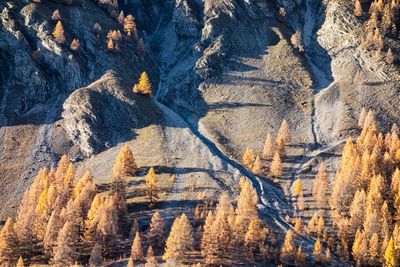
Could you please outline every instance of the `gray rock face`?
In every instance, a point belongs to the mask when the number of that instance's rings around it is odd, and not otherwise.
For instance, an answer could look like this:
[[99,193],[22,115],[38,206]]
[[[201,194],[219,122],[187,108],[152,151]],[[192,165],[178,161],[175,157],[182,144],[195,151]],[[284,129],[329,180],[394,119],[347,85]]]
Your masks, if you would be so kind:
[[[134,128],[134,123],[137,119],[132,117],[128,108],[129,104],[120,92],[113,90],[117,85],[118,81],[114,81],[115,77],[111,77],[103,76],[100,80],[86,88],[78,89],[70,95],[63,105],[64,110],[62,114],[63,119],[63,127],[67,132],[70,139],[79,148],[79,152],[85,157],[90,156],[99,151],[105,148],[105,143],[113,139],[112,132],[121,130],[121,126],[130,127]],[[122,117],[118,116],[123,114],[130,119],[121,123]]]
[[[61,119],[63,103],[74,91],[97,80],[108,71],[113,71],[123,82],[119,90],[127,92],[144,69],[152,73],[149,62],[138,55],[135,41],[131,39],[122,40],[119,53],[111,53],[106,50],[106,37],[108,30],[122,28],[118,23],[91,1],[84,1],[84,7],[77,3],[71,6],[51,2],[38,4],[25,1],[1,1],[0,6],[0,141],[1,162],[0,170],[4,175],[0,182],[0,193],[10,205],[0,206],[0,214],[14,212],[21,194],[41,167],[54,165],[62,154],[69,154],[73,159],[78,160],[104,149],[104,138],[111,138],[111,143],[118,142],[117,134],[102,133],[87,132],[94,127],[78,123],[72,133],[88,134],[86,143],[72,134],[69,127],[62,128],[65,124],[56,122]],[[66,40],[65,44],[57,44],[51,35],[56,23],[50,19],[54,9],[60,9]],[[110,105],[113,109],[103,116],[97,114],[102,122],[95,121],[99,124],[111,122],[111,115],[124,105]],[[80,50],[75,52],[68,47],[74,37],[80,39]],[[103,102],[111,104],[106,91],[92,106]],[[103,27],[101,32],[97,37],[92,30],[93,26],[97,21]],[[95,92],[86,98],[96,99]],[[18,135],[13,139],[8,137],[23,133],[27,135]],[[121,131],[121,136],[128,136],[125,131]],[[14,156],[14,164],[11,160]]]
[[[119,25],[106,14],[100,14],[96,5],[90,2],[85,3],[89,6],[85,10],[79,5],[67,6],[52,4],[28,4],[24,5],[22,1],[15,2],[11,1],[7,7],[2,8],[0,31],[1,39],[0,44],[2,65],[4,69],[1,78],[5,94],[9,94],[9,98],[3,97],[3,104],[7,106],[7,110],[3,110],[2,116],[7,118],[10,124],[14,120],[18,120],[39,103],[47,104],[51,106],[54,102],[54,98],[65,97],[73,91],[98,79],[108,70],[113,70],[125,78],[133,81],[141,70],[140,65],[145,63],[141,61],[135,50],[136,43],[131,40],[125,40],[121,46],[121,54],[113,54],[106,51],[105,46],[105,37],[109,29],[120,29]],[[55,23],[50,18],[52,13],[56,8],[60,8],[66,39],[65,44],[57,44],[51,36]],[[73,38],[79,39],[81,45],[79,52],[74,52],[68,48]],[[102,32],[97,38],[91,28],[98,20],[102,26]],[[126,55],[129,60],[121,61],[122,55]],[[15,90],[11,88],[20,88],[18,94]],[[18,116],[13,116],[12,112],[16,112]],[[133,65],[134,67],[126,68]]]
[[89,157],[117,144],[135,138],[135,129],[141,128],[147,126],[150,122],[155,123],[163,118],[158,110],[151,109],[149,106],[153,105],[149,97],[137,95],[132,96],[125,93],[121,84],[121,80],[113,73],[107,73],[98,80],[87,87],[75,90],[66,100],[63,105],[62,124],[69,138],[76,147],[76,154],[71,156],[75,159],[81,159]]
[[[260,151],[263,139],[269,131],[274,133],[281,120],[286,118],[295,129],[298,142],[327,145],[334,143],[348,133],[354,132],[356,126],[355,122],[361,107],[374,108],[382,119],[382,126],[388,128],[388,116],[394,121],[399,121],[398,115],[382,95],[379,102],[370,101],[375,85],[372,81],[379,81],[380,87],[394,96],[398,90],[393,86],[399,77],[397,68],[388,66],[384,61],[376,61],[370,52],[360,46],[362,24],[352,13],[352,5],[330,0],[326,5],[319,1],[310,0],[298,1],[279,1],[275,4],[262,1],[204,1],[203,24],[197,35],[193,33],[193,27],[187,27],[187,34],[182,36],[182,28],[162,22],[154,22],[159,26],[150,32],[151,42],[156,43],[155,59],[159,64],[162,84],[158,93],[160,100],[188,119],[192,124],[205,126],[215,142],[228,153],[239,159],[248,143]],[[179,3],[175,5],[175,1],[167,1],[157,10],[162,13],[171,13],[175,21],[182,20]],[[299,53],[291,46],[290,37],[296,30],[301,32],[305,53]],[[359,71],[366,82],[361,86],[353,84],[353,76]],[[185,16],[193,16],[189,21],[200,21],[197,15],[186,11]],[[256,127],[259,131],[251,138],[247,131]],[[285,8],[285,16],[278,14],[279,8]],[[382,105],[388,107],[381,113]]]

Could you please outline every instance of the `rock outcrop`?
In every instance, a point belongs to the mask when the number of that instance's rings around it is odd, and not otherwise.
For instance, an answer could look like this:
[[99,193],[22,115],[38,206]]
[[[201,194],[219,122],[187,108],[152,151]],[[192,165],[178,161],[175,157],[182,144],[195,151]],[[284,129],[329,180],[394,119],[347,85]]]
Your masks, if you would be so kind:
[[[125,1],[119,8],[135,16],[139,35],[145,42],[146,56],[139,52],[137,40],[123,36],[118,51],[112,53],[105,48],[108,30],[123,30],[121,25],[94,1],[82,0],[68,6],[50,0],[32,4],[25,1],[10,1],[0,3],[0,171],[3,175],[0,182],[0,214],[2,219],[16,211],[21,195],[41,167],[54,165],[62,154],[67,154],[83,169],[90,168],[99,183],[110,182],[112,163],[123,142],[132,147],[142,172],[153,165],[169,189],[169,195],[163,196],[164,208],[177,209],[177,203],[188,198],[194,203],[201,192],[213,199],[223,190],[236,195],[239,176],[244,176],[252,181],[260,197],[260,209],[277,233],[288,225],[281,218],[293,210],[285,198],[283,190],[266,179],[260,179],[240,165],[241,156],[248,146],[260,153],[267,133],[275,134],[282,120],[287,119],[293,135],[293,142],[288,148],[288,171],[282,184],[285,190],[306,160],[311,162],[326,151],[337,150],[345,136],[358,131],[356,121],[362,107],[375,109],[381,127],[388,129],[391,122],[399,122],[400,114],[396,106],[399,99],[398,66],[374,59],[371,52],[360,46],[362,22],[353,16],[351,3],[341,1],[293,0],[264,1],[250,0],[177,0]],[[153,97],[132,94],[131,88],[143,70],[149,72],[153,87]],[[55,9],[60,10],[67,42],[58,45],[50,35],[56,23],[49,18]],[[293,44],[291,38],[297,31],[302,33],[301,46]],[[72,51],[69,46],[73,38],[79,38],[80,51]],[[93,32],[95,22],[103,28],[99,34]],[[336,158],[329,159],[330,168],[335,169]]]
[[[0,115],[0,127],[1,159],[0,170],[3,174],[0,184],[1,199],[8,205],[1,205],[0,212],[3,215],[9,212],[15,212],[21,194],[31,182],[33,177],[41,167],[54,165],[62,154],[68,154],[76,161],[105,149],[103,139],[92,132],[91,140],[100,140],[102,146],[95,142],[90,143],[91,147],[77,148],[77,144],[84,144],[71,135],[67,126],[64,130],[60,121],[64,102],[74,91],[99,79],[108,71],[113,71],[123,82],[123,90],[128,92],[143,70],[152,73],[150,61],[140,57],[135,40],[126,38],[121,42],[119,53],[109,53],[106,48],[106,38],[108,30],[121,29],[119,24],[93,2],[84,0],[68,6],[50,1],[43,3],[32,3],[32,1],[4,1],[0,3],[0,84],[1,88]],[[51,35],[56,22],[50,18],[55,9],[60,9],[66,40],[65,44],[57,44]],[[71,50],[69,46],[73,38],[80,39],[80,47],[78,51]],[[93,33],[93,25],[98,22],[103,27],[99,34]],[[158,75],[152,75],[156,81]]]
[[154,104],[151,98],[139,95],[125,92],[119,78],[113,73],[107,73],[98,80],[87,87],[78,89],[73,92],[63,104],[62,125],[71,141],[73,142],[78,154],[72,158],[84,159],[116,145],[119,143],[133,139],[136,136],[135,129],[143,128],[151,124],[162,124],[162,114]]

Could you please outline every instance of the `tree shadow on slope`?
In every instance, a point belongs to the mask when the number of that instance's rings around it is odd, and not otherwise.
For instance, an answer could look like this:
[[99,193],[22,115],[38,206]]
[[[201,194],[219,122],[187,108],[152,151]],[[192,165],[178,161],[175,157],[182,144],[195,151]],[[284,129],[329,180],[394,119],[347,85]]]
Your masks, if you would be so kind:
[[[232,191],[232,188],[229,188],[224,182],[223,176],[231,175],[232,173],[228,172],[223,169],[219,170],[214,170],[211,168],[186,167],[167,166],[156,165],[152,166],[157,174],[167,174],[182,175],[189,174],[193,175],[201,173],[206,174],[223,190],[230,192]],[[191,188],[196,190],[201,189],[205,190],[208,189],[212,189],[211,187],[203,186],[199,186],[201,187],[196,186],[196,188]],[[196,182],[200,182],[202,180],[195,180]],[[141,168],[146,168],[145,166]]]
[[202,203],[202,201],[196,200],[168,200],[164,201],[161,201],[157,202],[156,207],[149,207],[149,204],[144,202],[134,202],[128,203],[128,210],[130,213],[140,211],[150,211],[158,208],[167,209],[172,208],[185,210],[183,209],[193,208],[197,206],[195,205]]

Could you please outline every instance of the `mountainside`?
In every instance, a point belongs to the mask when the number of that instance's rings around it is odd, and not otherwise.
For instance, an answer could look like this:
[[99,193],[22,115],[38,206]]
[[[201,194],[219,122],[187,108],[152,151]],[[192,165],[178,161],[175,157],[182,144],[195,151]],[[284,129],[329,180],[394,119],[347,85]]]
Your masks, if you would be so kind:
[[[290,192],[297,177],[304,177],[307,202],[311,199],[312,183],[319,164],[324,160],[330,182],[338,169],[341,150],[348,136],[356,137],[360,132],[358,121],[362,108],[374,110],[378,125],[385,132],[400,121],[398,103],[400,99],[398,54],[399,48],[398,33],[383,33],[384,49],[369,48],[364,45],[369,21],[368,8],[371,1],[361,1],[363,12],[361,16],[354,16],[354,1],[334,0],[287,0],[267,1],[245,0],[158,0],[92,1],[88,0],[60,1],[43,0],[39,1],[0,1],[0,157],[0,221],[16,214],[22,196],[41,168],[55,166],[63,154],[67,155],[76,166],[79,176],[89,169],[99,187],[107,187],[112,178],[113,164],[122,146],[127,143],[132,150],[140,172],[135,177],[141,178],[153,166],[166,192],[160,198],[160,209],[169,223],[181,210],[192,209],[202,199],[216,200],[224,191],[236,198],[240,191],[238,185],[241,176],[247,178],[258,193],[260,216],[271,229],[280,244],[291,225],[285,217],[303,216],[307,221],[313,214],[312,209],[302,213],[296,210],[295,199]],[[257,155],[261,155],[267,134],[277,135],[282,120],[287,121],[293,139],[286,148],[282,176],[274,181],[267,171],[256,175],[243,164],[242,157],[247,148],[252,148]],[[134,179],[129,184],[132,197],[128,202],[129,211],[147,222],[150,211],[141,206]],[[133,93],[132,89],[144,70],[149,75],[153,90],[152,96]],[[118,20],[118,12],[134,15],[137,31],[131,37]],[[299,236],[307,255],[313,254],[314,238]],[[62,22],[66,42],[58,43],[54,36],[57,20]],[[122,31],[122,37],[109,37],[112,30]],[[79,39],[79,49],[69,46],[74,39]],[[349,263],[342,258],[332,256],[343,266]],[[60,18],[52,19],[55,10],[59,10]],[[395,59],[388,60],[389,48]],[[398,24],[398,15],[392,24]]]

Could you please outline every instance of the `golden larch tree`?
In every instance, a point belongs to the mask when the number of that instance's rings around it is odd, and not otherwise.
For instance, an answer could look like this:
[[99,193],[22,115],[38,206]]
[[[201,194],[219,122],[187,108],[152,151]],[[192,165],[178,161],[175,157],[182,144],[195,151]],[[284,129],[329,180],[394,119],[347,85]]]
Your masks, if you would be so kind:
[[142,246],[142,240],[139,231],[137,231],[134,240],[131,247],[131,253],[130,257],[135,261],[142,260],[144,257]]
[[295,220],[294,229],[296,232],[302,234],[304,231],[303,224],[301,218],[302,217],[297,217]]
[[306,266],[306,256],[304,252],[303,251],[301,246],[299,246],[296,252],[295,257],[295,264],[296,266],[300,266],[301,267]]
[[323,261],[323,262],[329,266],[331,264],[332,260],[331,252],[329,248],[326,248],[325,253],[325,257]]
[[389,241],[389,242],[384,255],[385,266],[390,267],[395,267],[399,266],[399,259],[397,255],[396,254],[396,250],[394,244],[393,238],[392,237]]
[[213,262],[212,255],[215,249],[213,242],[216,239],[213,235],[213,225],[215,221],[215,217],[212,211],[210,210],[207,215],[206,220],[205,218],[204,228],[201,241],[201,253],[207,263],[209,263]]
[[128,262],[127,267],[135,267],[135,266],[134,262],[132,258],[129,258]]
[[272,160],[274,147],[273,140],[271,134],[268,134],[264,144],[263,151],[262,155],[264,159],[268,160]]
[[399,193],[400,185],[400,170],[397,168],[396,168],[392,176],[391,183],[391,192],[393,196],[394,196]]
[[379,238],[377,233],[374,233],[371,238],[369,242],[368,255],[368,264],[372,265],[370,266],[375,266],[379,265],[379,258],[380,254],[379,249],[380,244],[379,243]]
[[356,233],[352,248],[352,254],[355,260],[361,263],[362,263],[368,258],[366,258],[368,251],[368,241],[365,237],[365,235],[359,228],[356,232]]
[[115,50],[114,41],[111,39],[110,38],[107,42],[107,47],[108,51],[113,51]]
[[315,233],[317,232],[318,222],[319,219],[317,214],[318,213],[314,212],[309,222],[308,223],[308,231],[310,234]]
[[50,209],[48,199],[48,189],[47,187],[42,190],[39,196],[38,202],[36,206],[35,212],[36,214],[36,219],[34,223],[33,221],[34,227],[34,232],[37,237],[41,240],[43,240],[45,234],[46,228],[47,223],[50,215]]
[[388,235],[390,234],[390,230],[392,227],[392,222],[393,220],[391,212],[389,209],[389,206],[387,201],[385,200],[381,208],[380,213],[381,219],[380,217],[381,229],[381,235],[384,236]]
[[305,193],[301,192],[298,197],[297,200],[297,208],[299,211],[303,211],[305,208],[305,201],[304,194]]
[[52,34],[52,35],[57,43],[62,44],[65,42],[64,29],[62,24],[61,21],[58,21]]
[[96,231],[101,215],[103,209],[105,205],[105,198],[104,198],[98,194],[94,197],[94,198],[92,202],[85,221],[85,231],[84,235],[85,239],[90,241],[94,241],[96,237]]
[[[367,22],[367,26],[368,34],[366,37],[366,42],[365,46],[370,49],[373,48],[373,43],[371,44],[373,36],[373,32],[374,30],[378,25],[378,18],[377,11],[373,9],[374,4],[372,2],[370,10],[370,17]],[[372,38],[371,36],[372,34]]]
[[131,176],[135,174],[137,170],[137,166],[132,152],[126,143],[122,148],[113,166],[113,173],[111,187],[111,191],[113,194],[117,194],[125,198],[127,182],[126,181],[126,177]]
[[92,201],[94,197],[96,194],[96,186],[93,180],[92,180],[81,181],[84,180],[88,177],[92,179],[92,178],[89,172],[85,173],[90,175],[89,176],[84,175],[80,180],[81,184],[84,184],[83,188],[82,188],[76,196],[69,201],[73,201],[73,206],[75,207],[77,215],[78,222],[82,227],[83,230],[84,226],[84,220],[85,220]]
[[71,50],[74,51],[78,51],[80,47],[80,43],[79,40],[74,38],[70,45]]
[[359,228],[361,227],[365,219],[365,207],[366,195],[364,190],[363,189],[361,190],[357,190],[354,196],[354,198],[350,206],[350,213],[351,221],[350,219],[351,226],[353,233]]
[[326,173],[325,164],[321,163],[318,168],[318,171],[314,181],[313,190],[312,192],[314,200],[315,200],[318,207],[321,208],[325,207],[326,203],[326,195],[328,191],[329,181]]
[[368,240],[371,236],[374,233],[378,233],[381,228],[381,226],[379,214],[379,210],[371,210],[366,212],[366,218],[363,224],[364,232],[364,238]]
[[277,136],[275,142],[275,153],[278,152],[281,157],[284,157],[285,155],[285,142],[283,137],[279,136]]
[[257,155],[252,168],[252,172],[255,174],[259,175],[263,173],[263,164],[259,156]]
[[283,168],[281,159],[280,155],[278,151],[276,151],[274,155],[273,159],[270,165],[270,175],[274,177],[279,177],[281,176],[283,172]]
[[281,249],[281,261],[286,264],[290,264],[293,263],[296,250],[294,245],[295,243],[294,237],[294,233],[289,229],[286,233],[285,237],[284,242]]
[[355,0],[354,14],[356,17],[360,17],[362,14],[362,7],[360,1],[361,0]]
[[184,212],[181,217],[177,217],[174,221],[172,225],[170,233],[166,242],[165,252],[162,258],[165,260],[173,260],[177,263],[181,263],[187,259],[188,252],[192,250],[193,246],[193,241],[192,228],[188,219]]
[[145,72],[143,72],[140,77],[139,82],[139,83],[134,86],[133,91],[134,93],[138,93],[140,94],[149,96],[152,92],[152,88],[150,80],[147,73]]
[[35,228],[33,224],[37,219],[36,213],[34,208],[37,204],[38,198],[43,189],[47,179],[47,172],[45,169],[41,169],[38,174],[35,178],[29,190],[24,194],[20,204],[14,227],[15,233],[18,240],[19,246],[28,249],[33,245],[34,241],[34,232]]
[[17,241],[16,236],[14,230],[14,225],[13,220],[9,217],[0,232],[0,261],[1,265],[5,265],[15,261],[17,256],[16,254],[15,256],[17,245]]
[[118,253],[119,248],[118,246],[121,242],[121,234],[127,234],[128,224],[127,226],[126,212],[126,203],[124,199],[117,195],[110,195],[106,197],[101,211],[96,229],[96,234],[100,244],[103,249],[104,257],[110,257]]
[[137,170],[137,165],[132,151],[126,143],[121,149],[119,154],[113,166],[113,176],[122,176],[122,177],[135,175],[135,174]]
[[302,183],[300,179],[301,178],[297,178],[295,182],[294,183],[292,190],[292,194],[294,197],[298,197],[303,192]]
[[319,237],[322,237],[323,233],[325,229],[325,222],[322,216],[320,216],[318,220],[317,229],[317,233]]
[[361,129],[364,125],[364,124],[366,117],[367,113],[365,109],[366,108],[362,108],[361,112],[359,116],[358,123],[358,125]]
[[122,38],[122,35],[120,31],[118,30],[110,30],[107,34],[107,39],[110,39],[114,41],[114,46],[115,50],[119,50],[119,42]]
[[383,17],[382,15],[381,25],[380,25],[384,31],[385,31],[389,30],[392,26],[394,21],[393,20],[393,11],[391,6],[389,5],[391,4],[386,4],[384,8]]
[[288,124],[285,118],[282,122],[277,135],[277,140],[279,136],[280,137],[283,138],[284,142],[284,143],[289,144],[292,142],[292,139]]
[[57,187],[57,191],[62,191],[63,186],[64,182],[64,178],[65,176],[70,163],[69,159],[67,155],[62,155],[62,156],[59,161],[57,167],[55,174],[55,182]]
[[395,131],[391,133],[390,138],[390,143],[388,144],[389,150],[390,155],[394,157],[396,157],[396,152],[398,151],[399,147],[399,139],[398,135],[396,131]]
[[157,267],[158,265],[158,263],[156,257],[154,255],[153,249],[151,245],[150,245],[147,252],[146,257],[146,262],[145,267]]
[[74,186],[75,180],[75,174],[76,174],[74,165],[71,163],[70,162],[67,169],[63,180],[63,184],[65,192],[69,195],[68,196],[71,194]]
[[77,250],[76,252],[77,238],[76,225],[69,221],[67,221],[64,225],[59,233],[57,240],[57,245],[54,252],[54,256],[51,262],[56,266],[69,266],[74,264],[77,259]]
[[242,158],[242,161],[245,167],[248,167],[246,168],[251,169],[254,163],[255,159],[255,155],[253,150],[249,148],[247,148]]
[[385,61],[390,65],[392,65],[394,61],[394,55],[391,49],[389,48],[387,52],[385,57]]
[[[367,130],[371,130],[373,133],[377,133],[379,130],[376,119],[375,114],[375,112],[371,109],[369,109],[367,114],[363,129]],[[379,29],[376,29],[375,35],[380,35]]]
[[291,36],[290,40],[294,48],[295,48],[300,52],[304,52],[304,47],[302,39],[303,39],[302,33],[301,31],[297,31]]
[[248,230],[244,238],[246,251],[247,252],[247,256],[250,261],[256,260],[257,258],[260,254],[262,250],[264,243],[265,237],[266,239],[267,230],[261,226],[260,221],[258,218],[253,218],[255,219],[252,219],[249,225]]
[[[87,170],[84,174],[78,181],[75,186],[72,193],[72,197],[74,200],[79,197],[80,194],[83,194],[87,185],[90,184],[94,184],[93,176],[92,176],[91,172]],[[90,206],[90,203],[89,204]]]
[[[229,223],[227,213],[223,211],[223,209],[217,207],[216,215],[214,221],[212,222],[205,220],[209,223],[211,223],[211,227],[207,226],[209,230],[208,235],[209,235],[208,244],[202,243],[207,250],[203,252],[205,256],[205,264],[215,265],[228,264],[232,256],[231,244],[233,240],[232,232]],[[207,238],[204,238],[205,243]]]
[[366,208],[367,216],[373,212],[373,210],[379,210],[384,202],[382,194],[384,189],[386,188],[385,183],[383,176],[379,175],[374,175],[376,176],[373,176],[370,182],[369,189],[367,194],[366,203]]
[[[257,217],[258,215],[257,205],[258,203],[258,196],[256,191],[248,180],[243,180],[240,194],[238,198],[236,211],[236,215],[239,217],[243,217],[247,222],[245,223],[249,224],[252,219]],[[247,224],[245,228],[247,229]]]
[[147,199],[149,202],[150,207],[154,207],[156,202],[158,199],[158,189],[156,181],[156,176],[155,171],[153,167],[151,167],[148,172],[145,179],[146,185],[146,195]]
[[315,242],[313,251],[314,261],[317,263],[321,263],[323,262],[322,245],[320,238],[317,238],[316,242]]
[[161,252],[161,251],[164,247],[165,240],[164,237],[164,221],[161,216],[158,210],[153,215],[151,219],[150,225],[150,229],[147,236],[148,238],[148,243],[157,251]]
[[123,24],[124,30],[128,36],[135,36],[136,34],[136,23],[134,22],[135,18],[131,15],[130,14],[124,18],[124,22]]
[[58,234],[63,225],[62,225],[60,213],[61,213],[61,208],[62,207],[59,206],[55,207],[48,221],[45,231],[45,235],[43,240],[43,244],[46,254],[50,254],[53,248],[56,244]]
[[25,267],[25,266],[22,256],[20,256],[17,263],[16,267]]

